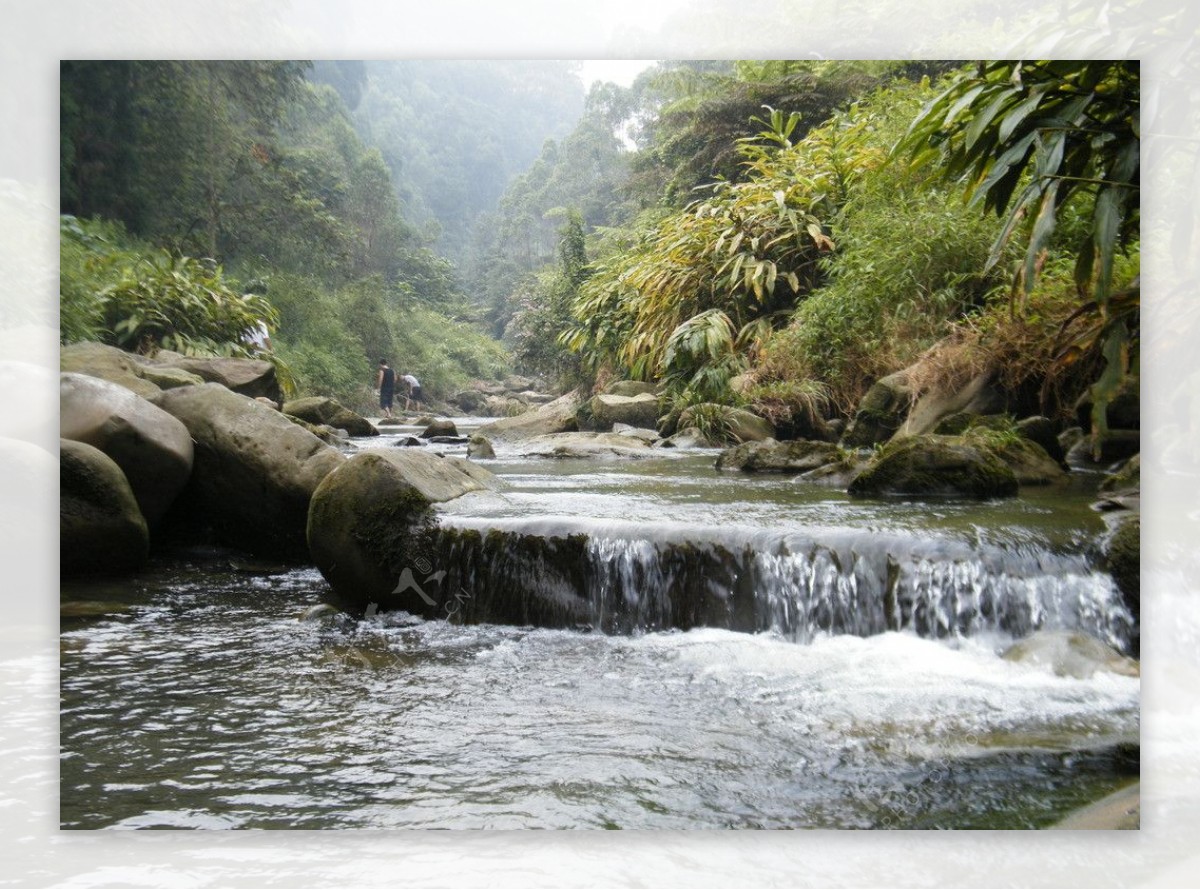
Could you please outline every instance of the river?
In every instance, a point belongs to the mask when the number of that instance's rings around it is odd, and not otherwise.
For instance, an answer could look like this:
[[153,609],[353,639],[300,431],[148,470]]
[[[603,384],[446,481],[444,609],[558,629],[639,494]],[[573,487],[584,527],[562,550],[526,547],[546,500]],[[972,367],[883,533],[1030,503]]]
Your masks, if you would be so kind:
[[[993,503],[864,501],[783,477],[718,473],[712,451],[660,451],[644,460],[551,461],[506,454],[482,463],[504,480],[499,493],[467,496],[445,508],[445,526],[586,535],[594,582],[594,622],[568,629],[471,625],[392,613],[355,618],[318,609],[328,587],[311,566],[265,566],[213,547],[175,548],[132,580],[67,584],[61,639],[61,826],[67,828],[1039,828],[1137,777],[1140,681],[1104,671],[1079,679],[998,656],[1013,639],[1036,628],[1078,629],[1128,648],[1130,621],[1108,576],[1094,568],[1094,478]],[[660,592],[678,567],[664,558],[685,542],[691,551],[723,554],[753,604],[724,620],[680,630]],[[394,429],[362,448],[387,447],[412,429]]]

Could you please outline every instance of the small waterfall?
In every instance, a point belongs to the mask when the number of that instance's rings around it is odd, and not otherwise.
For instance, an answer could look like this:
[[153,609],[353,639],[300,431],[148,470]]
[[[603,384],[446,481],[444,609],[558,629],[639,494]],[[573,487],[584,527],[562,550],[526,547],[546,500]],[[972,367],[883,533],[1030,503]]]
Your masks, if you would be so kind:
[[460,620],[594,626],[609,634],[709,626],[749,632],[774,632],[802,644],[821,634],[870,635],[899,630],[934,639],[998,632],[1018,638],[1039,629],[1079,630],[1127,652],[1134,622],[1110,576],[1093,568],[1082,554],[1060,554],[1028,544],[1013,547],[843,529],[828,529],[812,537],[665,526],[636,528],[618,524],[566,528],[545,521],[510,522],[480,530],[443,529],[443,550],[459,590],[473,591]]

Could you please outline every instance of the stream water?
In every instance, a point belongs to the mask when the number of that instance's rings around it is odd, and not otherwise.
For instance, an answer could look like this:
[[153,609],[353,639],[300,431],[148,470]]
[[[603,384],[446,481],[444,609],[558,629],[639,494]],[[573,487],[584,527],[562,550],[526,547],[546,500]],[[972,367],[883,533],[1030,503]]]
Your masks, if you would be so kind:
[[[550,630],[376,614],[360,619],[314,610],[328,590],[314,568],[247,564],[230,552],[195,547],[162,555],[134,580],[66,585],[61,660],[61,825],[66,828],[752,828],[1038,828],[1130,781],[1138,771],[1139,680],[1102,670],[1083,680],[998,656],[1007,644],[1036,628],[1077,629],[1127,648],[1132,623],[1107,575],[1094,569],[1092,547],[1102,524],[1090,508],[1094,479],[994,503],[865,501],[782,477],[717,473],[713,453],[657,451],[645,460],[551,461],[504,455],[483,463],[505,480],[499,493],[467,496],[444,510],[445,526],[585,536],[592,616],[590,627]],[[718,566],[705,583],[737,585],[743,595],[727,619],[682,631],[664,593],[684,568],[671,556],[683,547]],[[391,447],[400,429],[360,447]],[[478,566],[476,584],[496,567]]]

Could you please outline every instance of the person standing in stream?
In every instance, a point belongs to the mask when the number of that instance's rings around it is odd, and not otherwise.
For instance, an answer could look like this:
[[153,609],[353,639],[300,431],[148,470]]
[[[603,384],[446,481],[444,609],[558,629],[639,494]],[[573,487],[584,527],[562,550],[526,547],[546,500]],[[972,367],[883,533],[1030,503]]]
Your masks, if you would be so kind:
[[407,391],[405,409],[406,411],[410,410],[410,405],[414,403],[419,407],[422,405],[422,390],[418,379],[410,373],[403,375],[402,379],[406,385]]
[[384,417],[392,418],[392,406],[395,394],[396,375],[394,369],[390,368],[386,359],[380,359],[376,387],[379,394],[379,404]]

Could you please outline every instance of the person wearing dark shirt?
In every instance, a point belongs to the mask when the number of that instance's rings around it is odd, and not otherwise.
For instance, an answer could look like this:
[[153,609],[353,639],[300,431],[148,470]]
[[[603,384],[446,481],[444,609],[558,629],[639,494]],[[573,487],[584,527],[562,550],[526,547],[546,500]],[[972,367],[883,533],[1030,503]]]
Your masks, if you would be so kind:
[[384,417],[392,418],[392,406],[395,394],[396,375],[394,369],[390,368],[386,359],[380,359],[376,387],[379,394],[379,403]]

